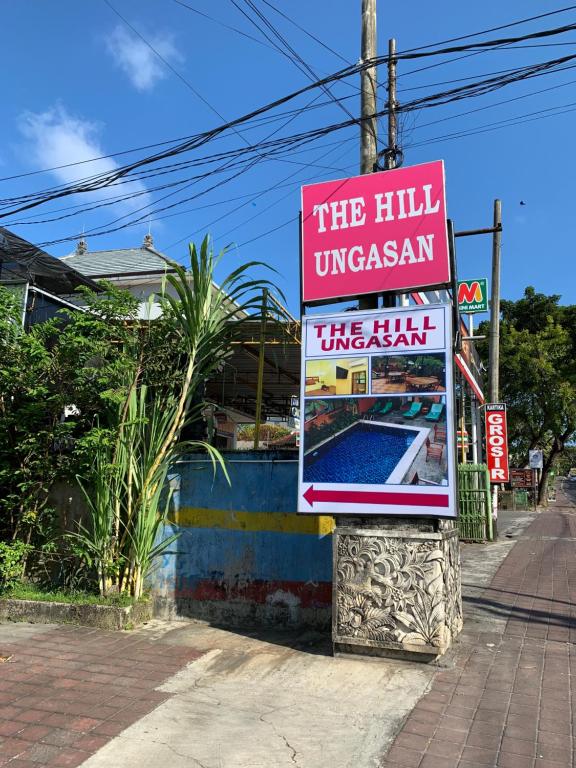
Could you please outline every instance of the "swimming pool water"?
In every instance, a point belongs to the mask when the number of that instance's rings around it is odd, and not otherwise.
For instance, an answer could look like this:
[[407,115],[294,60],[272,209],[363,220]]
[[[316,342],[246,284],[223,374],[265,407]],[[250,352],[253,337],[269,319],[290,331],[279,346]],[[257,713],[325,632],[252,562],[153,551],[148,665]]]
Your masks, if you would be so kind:
[[342,435],[333,439],[304,458],[303,482],[334,483],[384,484],[418,433],[398,428],[373,425],[357,424]]

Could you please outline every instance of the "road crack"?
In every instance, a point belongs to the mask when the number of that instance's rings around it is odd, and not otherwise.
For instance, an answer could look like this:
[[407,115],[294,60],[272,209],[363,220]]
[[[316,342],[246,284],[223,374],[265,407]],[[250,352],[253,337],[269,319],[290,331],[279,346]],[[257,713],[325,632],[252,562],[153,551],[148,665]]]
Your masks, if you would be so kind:
[[208,766],[193,756],[189,754],[181,752],[176,749],[171,745],[163,741],[159,740],[152,740],[152,743],[165,747],[175,755],[182,758],[186,760],[191,760],[200,768],[208,768]]
[[279,707],[271,710],[259,716],[259,720],[272,728],[274,735],[283,740],[285,746],[289,749],[291,753],[290,757],[292,762],[295,766],[299,765],[297,758],[298,752],[290,743],[287,738],[283,733],[279,732],[274,723],[265,719],[266,714],[269,716],[287,707]]

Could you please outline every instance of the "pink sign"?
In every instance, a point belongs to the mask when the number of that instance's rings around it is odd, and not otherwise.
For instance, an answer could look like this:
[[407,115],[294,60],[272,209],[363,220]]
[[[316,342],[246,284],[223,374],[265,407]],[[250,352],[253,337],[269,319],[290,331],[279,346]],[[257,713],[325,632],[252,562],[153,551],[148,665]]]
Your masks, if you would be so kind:
[[508,442],[506,405],[502,403],[486,404],[485,417],[486,451],[488,469],[491,483],[509,482]]
[[450,281],[450,269],[446,222],[443,161],[436,162],[306,186],[302,187],[302,248],[303,302],[311,302],[326,299],[389,291],[397,292],[445,284]]

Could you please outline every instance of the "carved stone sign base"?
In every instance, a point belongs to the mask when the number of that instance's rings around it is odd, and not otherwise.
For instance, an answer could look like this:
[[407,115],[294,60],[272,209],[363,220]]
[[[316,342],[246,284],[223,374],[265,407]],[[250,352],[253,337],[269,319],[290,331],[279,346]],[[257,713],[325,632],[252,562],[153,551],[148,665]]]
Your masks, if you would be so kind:
[[357,653],[429,660],[445,653],[462,628],[462,613],[459,542],[453,521],[415,518],[338,518],[333,543],[333,607],[332,634],[335,653]]

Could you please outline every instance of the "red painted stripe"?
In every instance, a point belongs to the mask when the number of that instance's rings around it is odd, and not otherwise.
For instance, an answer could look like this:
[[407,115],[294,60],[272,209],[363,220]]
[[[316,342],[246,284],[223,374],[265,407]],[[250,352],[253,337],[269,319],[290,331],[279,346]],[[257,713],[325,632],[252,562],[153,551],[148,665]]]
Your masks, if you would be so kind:
[[320,502],[389,505],[399,505],[449,507],[449,496],[442,494],[427,494],[369,491],[314,490],[311,495],[314,501]]
[[454,360],[482,405],[485,403],[485,398],[483,393],[476,381],[473,375],[469,369],[464,359],[459,355],[455,355]]
[[186,585],[186,580],[181,579],[179,585],[174,591],[174,598],[179,599],[190,599],[200,601],[237,601],[276,605],[294,603],[289,598],[297,598],[300,606],[304,608],[317,607],[330,607],[332,599],[332,582],[321,582],[315,583],[291,581],[270,581],[256,580],[248,582],[240,582],[235,580],[225,581],[219,581],[207,579],[190,579],[190,583]]
[[416,304],[421,305],[425,304],[426,303],[420,292],[412,292],[411,295]]

